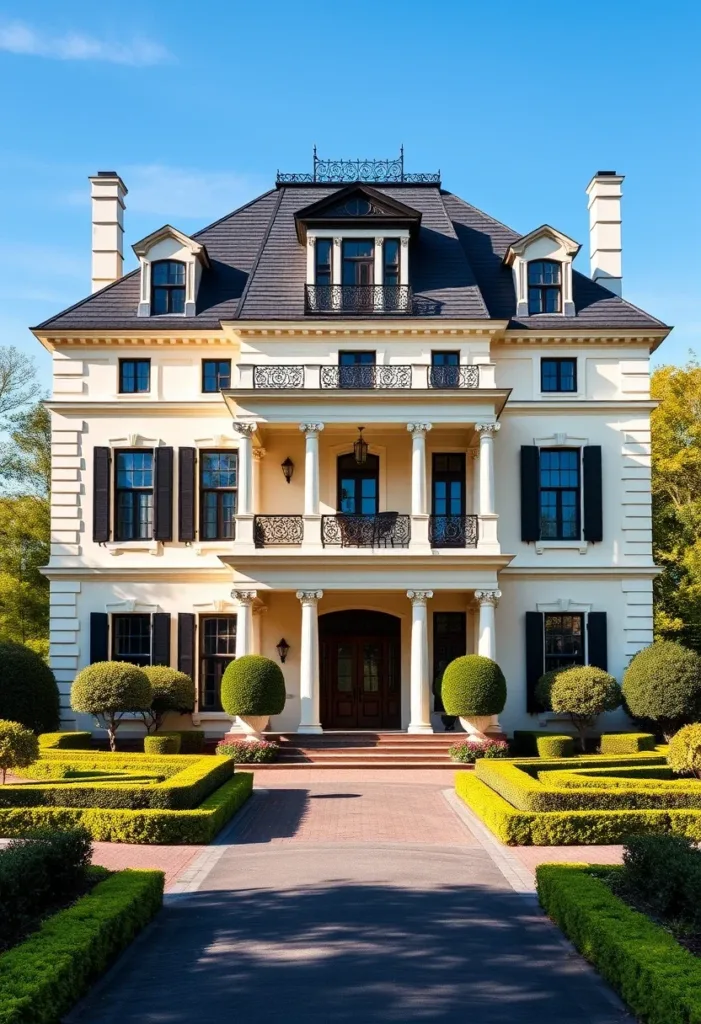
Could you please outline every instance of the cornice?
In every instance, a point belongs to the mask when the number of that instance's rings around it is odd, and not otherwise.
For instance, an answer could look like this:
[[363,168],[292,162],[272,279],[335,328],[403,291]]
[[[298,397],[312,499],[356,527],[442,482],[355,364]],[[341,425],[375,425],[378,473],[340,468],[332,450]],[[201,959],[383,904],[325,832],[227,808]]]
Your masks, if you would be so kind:
[[642,566],[583,566],[565,565],[537,567],[531,566],[516,566],[510,565],[502,570],[502,574],[517,577],[523,580],[536,581],[545,577],[564,579],[576,578],[597,581],[623,580],[631,578],[652,580],[662,572],[661,568],[654,565]]
[[647,399],[610,399],[604,400],[582,399],[556,399],[512,400],[506,405],[502,415],[530,413],[537,414],[550,411],[580,413],[597,413],[615,411],[630,413],[634,411],[652,411],[658,407],[660,401]]
[[671,333],[672,327],[626,329],[622,328],[603,327],[597,330],[590,328],[575,328],[570,325],[554,326],[543,329],[531,329],[525,330],[511,329],[502,333],[495,341],[499,344],[508,345],[540,345],[570,343],[598,345],[628,345],[637,344],[651,347],[651,352]]
[[313,321],[221,321],[223,331],[233,337],[267,336],[273,339],[294,336],[371,336],[386,335],[415,337],[426,336],[481,336],[488,340],[505,331],[509,321],[504,320],[433,320],[405,318],[394,320],[383,318],[360,320],[355,318],[351,320],[338,319]]
[[91,581],[109,580],[116,582],[212,583],[231,583],[231,569],[227,567],[197,567],[189,568],[177,567],[101,566],[55,566],[49,565],[41,568],[42,574],[50,580]]
[[260,548],[254,553],[219,554],[220,561],[235,571],[250,574],[253,579],[257,571],[264,572],[296,569],[300,571],[333,569],[340,572],[351,571],[361,568],[373,574],[400,569],[414,570],[423,568],[441,572],[465,573],[482,570],[502,571],[517,556],[510,554],[487,554],[461,549],[458,554],[447,549],[425,553],[415,553],[410,548],[396,549],[384,549],[372,555],[360,549],[340,548],[333,551],[328,547],[319,552],[298,552],[291,555]]
[[200,346],[213,345],[225,345],[230,346],[238,340],[217,328],[199,331],[191,329],[179,330],[175,324],[167,330],[156,330],[152,328],[134,329],[127,331],[113,331],[108,329],[84,331],[71,330],[61,331],[40,331],[33,328],[32,333],[49,352],[58,347],[74,347],[83,346],[89,348],[100,346],[132,347],[190,345]]
[[144,416],[213,417],[228,417],[227,406],[221,402],[197,401],[168,401],[150,400],[138,401],[53,399],[43,402],[46,408],[61,415],[75,415],[96,417],[126,414]]

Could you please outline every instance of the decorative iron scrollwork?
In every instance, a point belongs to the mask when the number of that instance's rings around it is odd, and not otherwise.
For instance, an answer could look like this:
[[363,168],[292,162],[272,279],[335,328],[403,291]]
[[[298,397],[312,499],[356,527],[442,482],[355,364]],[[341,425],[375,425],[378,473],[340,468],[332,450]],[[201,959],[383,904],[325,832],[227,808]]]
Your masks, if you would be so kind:
[[256,515],[254,519],[254,542],[256,548],[278,545],[300,545],[303,540],[304,528],[303,517],[299,515]]
[[394,547],[408,547],[411,534],[411,517],[393,512],[385,512],[372,515],[341,514],[322,516],[321,529],[322,546],[363,547],[381,548]]
[[306,312],[312,314],[367,315],[401,315],[413,313],[412,291],[410,285],[305,285]]
[[428,173],[406,173],[404,167],[404,150],[401,146],[399,157],[387,159],[366,159],[346,160],[320,159],[314,146],[313,157],[313,173],[277,173],[277,184],[298,183],[335,183],[362,182],[369,183],[440,184],[441,180],[440,172]]
[[432,515],[429,520],[429,540],[432,547],[437,548],[455,548],[476,547],[478,540],[478,517],[474,515]]
[[304,367],[300,365],[255,365],[254,370],[254,387],[261,389],[295,389],[304,387]]
[[472,365],[438,365],[428,367],[428,387],[438,389],[465,388],[479,388],[479,365]]
[[321,370],[320,381],[322,388],[361,389],[393,389],[412,388],[412,367],[408,365],[386,365],[352,364],[350,365],[322,366]]

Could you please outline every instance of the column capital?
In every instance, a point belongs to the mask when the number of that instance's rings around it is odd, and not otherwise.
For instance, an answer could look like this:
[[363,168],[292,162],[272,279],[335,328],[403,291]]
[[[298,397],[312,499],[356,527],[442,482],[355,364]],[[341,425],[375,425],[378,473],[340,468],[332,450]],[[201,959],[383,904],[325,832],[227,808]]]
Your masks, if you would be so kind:
[[409,244],[409,237],[407,236],[402,236],[400,241],[401,243],[401,247],[404,248],[408,248]]
[[342,243],[342,238],[340,237],[334,237],[333,240],[333,245],[338,248],[340,248]]
[[316,243],[316,236],[312,235],[308,235],[307,238],[307,244],[308,248],[314,248]]
[[414,436],[424,437],[432,428],[432,424],[428,422],[411,422],[407,424],[407,431],[411,433]]
[[428,599],[433,597],[433,590],[407,590],[407,596],[413,605],[425,605]]
[[502,595],[500,590],[477,590],[474,594],[475,598],[479,603],[481,605],[491,605],[492,607],[496,607]]
[[313,605],[323,598],[323,590],[301,590],[296,592],[296,597],[303,605],[306,604]]
[[256,599],[258,595],[256,590],[243,590],[233,589],[231,592],[231,596],[241,605],[250,606]]
[[235,432],[243,437],[250,438],[256,431],[258,424],[255,422],[245,422],[233,421],[232,425]]
[[254,460],[260,462],[264,458],[267,453],[267,449],[263,447],[255,447],[252,451],[252,456]]
[[375,241],[375,246],[376,248],[380,248],[383,246],[384,242],[384,236],[380,236],[375,238],[374,243]]
[[317,434],[324,430],[324,423],[316,422],[299,423],[299,430],[304,433],[306,437]]
[[493,423],[479,423],[475,424],[475,431],[480,434],[488,437],[495,434],[500,430],[501,424],[497,422]]

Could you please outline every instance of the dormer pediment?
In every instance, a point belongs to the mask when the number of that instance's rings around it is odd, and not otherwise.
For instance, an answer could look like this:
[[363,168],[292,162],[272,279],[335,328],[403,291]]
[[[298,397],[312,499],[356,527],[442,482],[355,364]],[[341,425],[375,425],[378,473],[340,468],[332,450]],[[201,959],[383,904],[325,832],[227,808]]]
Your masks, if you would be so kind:
[[209,266],[209,257],[205,245],[188,236],[171,225],[167,224],[132,245],[133,250],[140,259],[154,259],[167,258],[175,255],[174,247],[189,253],[205,267]]
[[[510,245],[504,257],[504,265],[511,267],[516,258],[528,259],[537,258],[542,255],[552,255],[550,250],[554,248],[560,250],[562,255],[571,260],[575,258],[581,247],[579,243],[547,224],[544,224],[518,239]],[[541,242],[545,242],[545,251],[534,251],[543,249]]]
[[412,234],[418,230],[421,220],[420,212],[368,186],[360,184],[352,184],[299,211],[295,215],[297,235],[300,242],[305,243],[308,228],[362,227],[370,223],[374,226],[392,227],[408,229]]
[[166,224],[132,246],[141,264],[140,297],[137,315],[141,317],[185,315],[190,317],[196,315],[196,302],[203,271],[211,266],[206,246],[170,225]]

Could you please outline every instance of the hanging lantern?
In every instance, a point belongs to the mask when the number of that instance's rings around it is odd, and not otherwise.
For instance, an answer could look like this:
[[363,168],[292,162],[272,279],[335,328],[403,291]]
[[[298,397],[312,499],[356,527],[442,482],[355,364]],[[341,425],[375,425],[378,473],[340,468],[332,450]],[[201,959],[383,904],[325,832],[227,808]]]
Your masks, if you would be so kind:
[[359,465],[365,464],[367,460],[368,449],[368,445],[363,436],[363,430],[366,429],[362,426],[358,426],[359,435],[353,446],[355,462]]
[[288,456],[281,464],[282,470],[287,483],[289,484],[291,480],[294,470],[294,464],[292,460]]
[[280,662],[284,664],[286,660],[287,655],[290,649],[290,647],[284,637],[283,637],[276,646],[279,656]]

